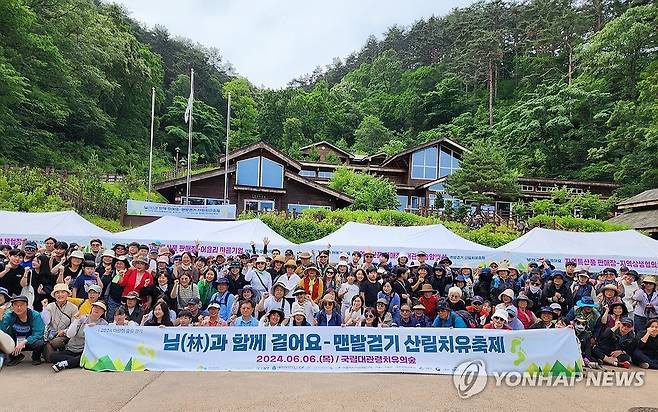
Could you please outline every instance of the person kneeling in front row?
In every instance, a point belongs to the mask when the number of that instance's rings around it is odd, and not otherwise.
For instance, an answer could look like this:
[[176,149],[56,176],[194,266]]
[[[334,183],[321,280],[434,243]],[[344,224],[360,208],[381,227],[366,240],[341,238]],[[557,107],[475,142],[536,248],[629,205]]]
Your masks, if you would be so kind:
[[[7,366],[13,366],[19,363],[26,356],[21,352],[26,351],[32,351],[32,365],[38,365],[42,363],[42,354],[44,347],[44,331],[45,327],[41,315],[37,312],[28,308],[28,298],[22,295],[11,298],[11,311],[4,313],[0,322],[0,330],[11,337],[15,347],[10,351],[12,345],[1,344],[4,353],[0,354],[3,357],[8,356]],[[6,343],[9,343],[5,336]]]

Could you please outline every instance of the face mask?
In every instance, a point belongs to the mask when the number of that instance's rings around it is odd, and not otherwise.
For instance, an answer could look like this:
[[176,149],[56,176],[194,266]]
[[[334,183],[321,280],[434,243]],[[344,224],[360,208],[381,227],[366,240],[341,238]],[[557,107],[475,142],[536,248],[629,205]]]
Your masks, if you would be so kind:
[[538,286],[530,286],[530,288],[529,288],[532,293],[537,293],[540,289],[540,287]]
[[583,325],[578,324],[574,327],[576,331],[580,333],[581,332],[585,331],[586,327],[587,326]]

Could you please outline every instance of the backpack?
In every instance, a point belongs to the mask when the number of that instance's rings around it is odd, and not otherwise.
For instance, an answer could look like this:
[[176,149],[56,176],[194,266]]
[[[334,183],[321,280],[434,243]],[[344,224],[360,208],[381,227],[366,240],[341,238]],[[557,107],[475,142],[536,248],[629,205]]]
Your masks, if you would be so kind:
[[454,312],[463,319],[468,328],[477,328],[478,324],[477,323],[469,312],[465,310],[459,310]]

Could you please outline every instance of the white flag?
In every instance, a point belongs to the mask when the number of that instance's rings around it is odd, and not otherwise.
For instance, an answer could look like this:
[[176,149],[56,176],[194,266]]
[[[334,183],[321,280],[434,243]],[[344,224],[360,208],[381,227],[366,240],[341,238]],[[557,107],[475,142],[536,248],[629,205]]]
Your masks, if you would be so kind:
[[193,92],[192,89],[190,95],[188,99],[188,103],[185,111],[184,116],[185,123],[188,123],[190,119],[190,113],[191,115],[194,99]]

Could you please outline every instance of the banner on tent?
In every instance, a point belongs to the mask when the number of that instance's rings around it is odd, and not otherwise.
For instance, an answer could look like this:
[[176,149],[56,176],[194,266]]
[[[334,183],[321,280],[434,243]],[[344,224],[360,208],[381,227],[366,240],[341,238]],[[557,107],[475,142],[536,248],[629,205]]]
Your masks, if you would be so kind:
[[609,267],[619,270],[623,265],[640,273],[658,273],[658,260],[656,257],[646,258],[628,258],[611,256],[609,257],[592,257],[573,255],[569,256],[548,254],[540,256],[500,254],[495,256],[493,260],[509,259],[513,264],[519,264],[521,269],[525,269],[529,263],[538,262],[542,256],[558,269],[564,269],[566,262],[573,261],[579,266],[588,267],[590,272],[597,272]]
[[133,200],[127,200],[126,215],[149,216],[174,216],[184,218],[211,219],[214,220],[235,220],[237,213],[236,205],[189,205],[167,204]]
[[[488,257],[481,253],[467,254],[457,254],[445,253],[438,251],[433,251],[428,248],[425,252],[427,253],[426,257],[429,262],[439,261],[448,256],[455,266],[466,264],[473,267],[477,267],[479,263],[484,263]],[[401,253],[406,253],[410,260],[417,260],[417,254],[418,250],[409,251],[402,245],[394,250],[385,250],[374,248],[370,249],[376,257],[383,253],[388,253],[391,261],[395,262]],[[332,246],[331,253],[332,261],[338,261],[340,253],[345,253],[350,254],[355,251],[359,251],[362,255],[365,252],[366,248],[361,247],[350,250]]]
[[512,371],[549,374],[572,373],[581,370],[579,345],[572,329],[549,329],[522,331],[501,331],[474,329],[403,328],[373,329],[330,327],[219,328],[207,327],[174,328],[105,326],[86,329],[85,349],[82,358],[82,367],[97,371],[129,371],[133,370],[182,371],[206,370],[229,371],[392,372],[450,374],[464,361],[483,360],[488,373]]

